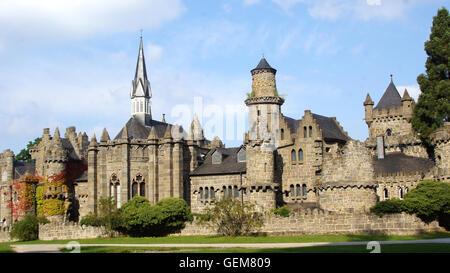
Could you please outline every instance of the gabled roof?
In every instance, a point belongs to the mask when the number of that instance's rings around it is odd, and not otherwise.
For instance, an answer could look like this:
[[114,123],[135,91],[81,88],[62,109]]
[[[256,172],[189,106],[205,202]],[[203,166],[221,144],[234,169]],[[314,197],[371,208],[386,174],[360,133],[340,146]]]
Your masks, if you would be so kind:
[[402,106],[402,99],[391,78],[390,84],[389,85],[385,91],[382,97],[375,108],[376,109],[390,108],[396,106],[394,107]]
[[[150,120],[149,126],[143,125],[136,117],[131,117],[126,124],[125,128],[127,129],[127,139],[147,139],[153,126],[156,131],[155,131],[158,138],[163,138],[166,128],[169,124],[154,120]],[[114,139],[117,140],[122,138],[124,128],[123,127]]]
[[[209,151],[205,158],[204,163],[189,174],[193,176],[208,175],[212,175],[244,173],[246,172],[246,162],[238,162],[237,157],[237,153],[241,150],[242,146],[241,147],[225,148],[217,148]],[[222,155],[222,164],[212,164],[212,155],[215,151],[219,151]]]
[[425,171],[431,169],[434,165],[433,161],[427,158],[422,158],[410,156],[404,154],[399,152],[400,153],[389,153],[384,156],[384,159],[379,159],[374,155],[373,160],[374,170],[376,174],[388,174],[402,172],[406,172]]
[[35,161],[30,162],[14,161],[14,179],[18,179],[26,173],[28,172],[30,174],[34,175],[35,173]]
[[321,129],[322,130],[323,138],[327,140],[338,141],[346,141],[349,139],[344,133],[341,128],[337,125],[335,120],[332,118],[312,113],[313,117],[316,121]]

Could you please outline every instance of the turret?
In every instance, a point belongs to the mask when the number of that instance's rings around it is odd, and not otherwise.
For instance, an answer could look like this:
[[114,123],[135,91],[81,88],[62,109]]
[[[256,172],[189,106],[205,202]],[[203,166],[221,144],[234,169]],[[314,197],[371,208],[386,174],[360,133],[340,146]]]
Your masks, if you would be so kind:
[[409,121],[410,121],[413,115],[414,99],[410,97],[409,93],[408,92],[406,88],[403,95],[401,102],[402,101],[403,116]]
[[280,108],[284,101],[278,94],[275,77],[276,70],[270,66],[264,57],[260,61],[256,68],[251,70],[252,78],[252,90],[245,102],[249,109],[249,141],[260,141],[270,139],[277,147],[278,141],[279,120],[280,112]]
[[369,127],[373,120],[373,107],[374,103],[371,98],[368,92],[366,98],[366,99],[363,104],[365,108],[365,120],[367,124]]

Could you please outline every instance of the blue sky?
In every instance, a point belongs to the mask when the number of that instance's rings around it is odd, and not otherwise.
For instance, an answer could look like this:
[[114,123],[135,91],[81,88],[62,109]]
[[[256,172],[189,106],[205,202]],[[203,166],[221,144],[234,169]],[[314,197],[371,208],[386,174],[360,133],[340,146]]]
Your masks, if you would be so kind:
[[[255,67],[263,54],[271,65],[277,69],[277,88],[286,100],[281,111],[286,115],[299,120],[308,108],[314,113],[336,117],[352,138],[364,141],[368,134],[362,104],[368,91],[376,104],[390,81],[389,75],[393,74],[394,82],[402,95],[405,87],[416,100],[420,91],[416,79],[424,70],[426,55],[422,46],[429,36],[433,17],[442,6],[448,8],[448,1],[434,0],[262,0],[201,1],[197,0],[89,0],[72,1],[50,0],[1,0],[0,5],[0,110],[0,151],[9,148],[17,153],[30,140],[42,135],[42,129],[48,127],[53,133],[57,125],[63,135],[67,126],[76,126],[78,131],[100,135],[105,126],[113,138],[130,117],[130,103],[129,94],[138,52],[140,29],[143,29],[144,49],[152,92],[152,115],[159,120],[164,112],[168,122],[181,124],[188,129],[194,110],[199,114],[207,136],[210,140],[217,134],[229,146],[240,145],[243,131],[238,122],[233,134],[227,136],[228,126],[217,125],[217,121],[227,119],[226,108],[245,111],[246,93],[251,91],[251,69]],[[188,114],[181,117],[179,109],[184,109]],[[195,101],[200,101],[203,107],[194,107]],[[224,116],[213,116],[220,111],[225,112]]]

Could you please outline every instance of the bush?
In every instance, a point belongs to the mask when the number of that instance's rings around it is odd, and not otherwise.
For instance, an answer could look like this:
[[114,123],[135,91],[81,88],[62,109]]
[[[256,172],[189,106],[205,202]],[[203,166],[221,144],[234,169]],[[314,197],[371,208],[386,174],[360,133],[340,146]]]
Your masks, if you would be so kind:
[[291,211],[290,207],[289,209],[285,204],[284,206],[276,208],[271,210],[271,213],[277,215],[285,217],[288,217],[290,215]]
[[80,225],[92,226],[97,227],[102,226],[104,225],[104,221],[99,217],[96,215],[92,213],[90,213],[82,218],[80,221]]
[[218,233],[227,236],[234,236],[245,235],[262,226],[263,224],[263,217],[262,213],[257,212],[254,203],[241,203],[241,201],[227,198],[218,202],[213,206],[206,209],[207,217],[204,218],[210,221],[202,221],[200,218],[200,223],[206,225],[216,228]]
[[161,200],[152,206],[148,200],[143,197],[136,196],[122,206],[120,210],[121,220],[121,225],[120,230],[132,236],[163,236],[178,231],[184,227],[186,221],[192,221],[192,215],[189,207],[184,200],[176,198],[167,198]]
[[370,212],[371,212],[379,216],[382,216],[383,214],[400,213],[404,211],[405,211],[405,205],[404,201],[399,199],[395,198],[391,199],[379,202],[377,204],[370,208]]
[[10,233],[10,236],[17,239],[21,241],[28,241],[37,240],[38,238],[39,225],[39,221],[37,217],[36,216],[31,214],[26,214],[23,219],[13,224],[12,229]]

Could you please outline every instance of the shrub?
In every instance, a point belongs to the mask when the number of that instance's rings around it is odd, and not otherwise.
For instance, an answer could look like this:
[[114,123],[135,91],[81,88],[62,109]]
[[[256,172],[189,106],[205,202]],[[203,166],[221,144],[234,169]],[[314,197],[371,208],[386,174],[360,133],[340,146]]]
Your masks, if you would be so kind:
[[404,201],[399,199],[395,198],[391,199],[379,202],[377,204],[370,208],[370,212],[371,212],[379,216],[382,216],[383,214],[400,213],[404,211],[405,211],[405,205]]
[[168,234],[176,232],[184,228],[186,221],[192,221],[193,217],[190,208],[185,201],[185,200],[177,198],[165,198],[156,203],[155,206],[159,208],[159,213],[161,213],[160,220],[161,230],[161,234]]
[[38,238],[39,225],[39,221],[37,217],[35,215],[31,214],[26,214],[23,219],[13,224],[12,229],[10,233],[10,236],[17,239],[21,241],[28,241],[37,240]]
[[92,213],[89,214],[83,217],[80,221],[80,225],[92,226],[97,227],[105,225],[101,218],[96,215]]
[[227,198],[218,202],[213,206],[206,209],[207,217],[210,221],[200,221],[201,224],[207,225],[216,228],[218,233],[227,236],[234,236],[245,235],[262,226],[263,222],[263,217],[262,213],[257,212],[254,203],[241,203],[241,201]]
[[271,213],[277,215],[285,217],[288,217],[290,215],[291,211],[290,207],[289,209],[285,204],[284,206],[276,208],[271,210]]

